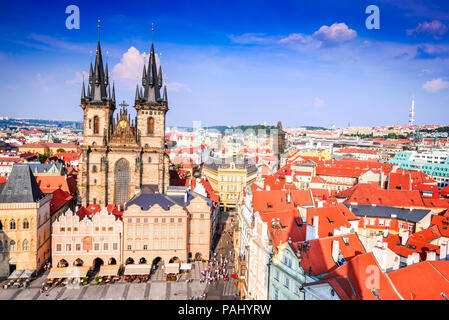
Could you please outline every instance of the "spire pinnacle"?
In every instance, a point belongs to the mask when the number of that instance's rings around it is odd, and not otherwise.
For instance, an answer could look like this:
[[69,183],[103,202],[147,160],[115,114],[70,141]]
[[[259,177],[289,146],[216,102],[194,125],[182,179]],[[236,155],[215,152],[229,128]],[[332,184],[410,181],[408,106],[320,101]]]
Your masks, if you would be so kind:
[[100,23],[100,19],[98,19],[98,42],[100,42],[100,27],[101,29]]
[[152,22],[152,45],[154,42],[154,22]]

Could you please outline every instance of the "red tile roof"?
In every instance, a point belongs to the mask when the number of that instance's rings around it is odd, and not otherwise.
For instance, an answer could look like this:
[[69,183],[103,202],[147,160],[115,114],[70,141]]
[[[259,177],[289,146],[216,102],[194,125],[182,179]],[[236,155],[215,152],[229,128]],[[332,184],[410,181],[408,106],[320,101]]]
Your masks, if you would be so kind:
[[307,210],[307,223],[313,226],[313,222],[318,216],[318,237],[321,238],[335,235],[334,234],[334,229],[338,229],[342,227],[350,228],[351,226],[348,220],[358,220],[357,216],[356,218],[348,209],[349,215],[347,212],[343,213],[343,211],[340,207],[334,206],[328,206],[330,207],[325,207],[310,209]]
[[[265,212],[270,212],[284,210],[294,209],[298,206],[313,206],[314,204],[310,190],[279,190],[269,191],[261,190],[261,191],[253,189],[253,205],[254,211]],[[290,194],[290,203],[287,203],[287,194]]]
[[388,243],[388,248],[397,254],[405,258],[414,253],[419,253],[421,261],[426,260],[428,251],[434,251],[439,255],[439,246],[428,243],[420,240],[416,240],[415,238],[409,237],[407,242],[404,247],[401,243],[401,238],[400,236],[389,233],[387,237],[383,237],[383,242]]
[[72,199],[72,196],[67,192],[60,189],[56,189],[52,194],[53,194],[52,200],[50,202],[50,214],[52,215],[65,205],[68,202]]
[[36,176],[36,180],[40,188],[43,193],[53,193],[55,190],[60,189],[69,193],[72,197],[76,197],[76,191],[77,189],[76,182],[73,176]]
[[[335,283],[340,283],[340,290],[346,293],[341,298],[345,300],[376,300],[378,299],[373,290],[373,288],[381,300],[397,300],[399,297],[390,283],[385,273],[383,273],[378,265],[376,260],[371,252],[368,253],[357,255],[346,263],[342,265],[324,277],[322,281],[333,279],[336,279]],[[373,275],[375,275],[379,275],[378,279],[378,283],[373,282]]]
[[442,292],[449,298],[449,261],[425,261],[393,271],[388,274],[395,287],[404,299],[409,300],[447,300],[443,297]]
[[[309,247],[305,250],[300,250],[301,258],[301,266],[305,272],[315,276],[319,276],[335,270],[338,266],[332,258],[332,249],[333,241],[336,240],[339,242],[339,248],[343,257],[348,261],[357,255],[366,253],[364,248],[358,237],[355,233],[348,234],[322,238],[309,241]],[[346,244],[343,238],[346,238],[348,244]]]

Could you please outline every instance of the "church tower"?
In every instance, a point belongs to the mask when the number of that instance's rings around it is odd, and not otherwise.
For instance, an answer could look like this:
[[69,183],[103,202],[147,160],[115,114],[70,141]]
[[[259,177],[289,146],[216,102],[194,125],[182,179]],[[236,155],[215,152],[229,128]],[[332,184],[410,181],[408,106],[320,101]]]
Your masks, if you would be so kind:
[[114,112],[116,108],[115,86],[110,84],[107,63],[104,69],[99,40],[94,67],[91,62],[87,92],[83,81],[81,96],[81,106],[84,113],[83,142],[81,146],[82,154],[79,169],[78,187],[80,194],[80,203],[84,206],[91,204],[97,204],[104,206],[110,204],[123,205],[146,186],[157,192],[164,193],[169,183],[169,159],[165,151],[165,116],[168,109],[166,88],[161,99],[160,93],[162,85],[162,71],[157,72],[154,48],[152,44],[148,70],[144,69],[142,77],[142,89],[136,88],[135,108],[137,112],[137,119],[131,119],[125,102],[120,104],[120,111],[114,117]]
[[[142,87],[136,86],[135,107],[137,114],[138,131],[140,132],[141,144],[143,148],[143,171],[153,170],[157,168],[160,174],[158,177],[143,175],[143,184],[153,185],[158,181],[163,181],[162,185],[159,185],[159,192],[163,192],[169,182],[168,171],[169,161],[165,154],[165,122],[166,114],[168,110],[167,93],[166,87],[163,87],[163,83],[162,67],[157,68],[154,48],[154,44],[152,43],[148,65],[144,64],[142,76]],[[161,98],[161,90],[163,88],[163,93]]]

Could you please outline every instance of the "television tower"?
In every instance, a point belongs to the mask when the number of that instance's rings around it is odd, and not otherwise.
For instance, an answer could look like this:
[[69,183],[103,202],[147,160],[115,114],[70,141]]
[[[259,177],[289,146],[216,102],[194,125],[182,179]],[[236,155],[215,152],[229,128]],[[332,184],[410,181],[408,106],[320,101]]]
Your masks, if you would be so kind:
[[409,126],[413,126],[415,122],[415,118],[413,117],[415,117],[414,104],[415,103],[414,96],[413,96],[412,100],[412,104],[410,109],[409,112],[409,119],[408,124]]

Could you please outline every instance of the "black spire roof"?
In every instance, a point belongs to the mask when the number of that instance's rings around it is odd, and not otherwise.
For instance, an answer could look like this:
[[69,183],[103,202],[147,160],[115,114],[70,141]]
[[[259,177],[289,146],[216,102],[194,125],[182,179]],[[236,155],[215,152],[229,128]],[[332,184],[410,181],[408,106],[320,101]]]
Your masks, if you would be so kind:
[[14,164],[11,173],[8,178],[0,194],[0,203],[22,203],[37,202],[45,196],[40,189],[34,176],[28,164]]
[[160,66],[158,74],[154,49],[154,44],[152,44],[150,54],[147,70],[145,70],[145,64],[144,69],[142,77],[142,85],[144,89],[143,95],[140,95],[139,99],[145,102],[156,103],[160,103],[162,100],[160,95],[160,91],[162,86],[162,71]]

